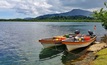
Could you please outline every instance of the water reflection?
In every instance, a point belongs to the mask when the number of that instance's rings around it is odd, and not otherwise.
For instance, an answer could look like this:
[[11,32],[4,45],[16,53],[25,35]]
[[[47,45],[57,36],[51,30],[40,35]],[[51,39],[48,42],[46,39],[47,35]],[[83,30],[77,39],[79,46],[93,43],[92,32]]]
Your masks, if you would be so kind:
[[81,56],[86,52],[86,48],[88,47],[82,47],[84,48],[79,48],[69,52],[68,51],[64,51],[62,56],[62,60],[61,58],[63,64],[67,65],[71,65],[71,61],[75,60]]
[[56,46],[49,48],[45,48],[40,52],[39,57],[41,59],[49,58],[53,58],[57,56],[57,54],[62,52],[66,49],[65,45],[60,45],[62,46]]
[[39,57],[40,60],[44,60],[45,62],[45,60],[54,58],[58,56],[57,54],[61,53],[62,51],[62,55],[61,58],[62,56],[61,60],[64,65],[69,65],[72,63],[70,62],[78,58],[84,54],[85,52],[86,54],[86,48],[88,47],[79,48],[72,51],[68,52],[65,45],[61,45],[63,46],[56,46],[58,47],[54,46],[56,47],[46,48],[44,49],[40,52]]
[[71,25],[67,24],[69,25],[48,25],[46,26],[55,27],[79,27],[90,26],[88,25]]

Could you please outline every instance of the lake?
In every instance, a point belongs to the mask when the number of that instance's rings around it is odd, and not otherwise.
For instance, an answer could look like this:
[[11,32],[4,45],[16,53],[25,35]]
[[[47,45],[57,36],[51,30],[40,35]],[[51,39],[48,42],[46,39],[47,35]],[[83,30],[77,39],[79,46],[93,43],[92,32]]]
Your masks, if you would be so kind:
[[[0,65],[65,65],[62,62],[62,55],[64,54],[60,53],[55,56],[56,57],[45,59],[40,59],[39,56],[40,52],[42,51],[43,47],[38,41],[39,39],[43,38],[47,38],[53,36],[62,35],[72,33],[74,33],[75,30],[80,30],[81,33],[87,33],[88,35],[88,32],[86,31],[90,30],[94,31],[94,33],[99,36],[97,37],[100,37],[105,34],[107,33],[107,29],[106,31],[102,26],[101,23],[84,22],[0,22]],[[93,28],[94,27],[95,24],[97,26],[95,32]]]

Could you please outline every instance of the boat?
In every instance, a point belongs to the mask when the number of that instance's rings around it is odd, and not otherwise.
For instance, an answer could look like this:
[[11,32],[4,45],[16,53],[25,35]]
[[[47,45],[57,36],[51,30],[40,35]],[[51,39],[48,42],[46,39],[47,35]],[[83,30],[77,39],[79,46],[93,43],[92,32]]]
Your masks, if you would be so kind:
[[66,37],[60,36],[55,36],[51,38],[47,38],[41,39],[38,41],[42,43],[40,44],[42,44],[44,48],[50,48],[48,47],[58,46],[62,45],[62,40],[66,39]]
[[85,36],[85,39],[83,41],[82,39],[77,41],[74,41],[71,39],[70,38],[62,41],[62,44],[65,44],[67,48],[68,51],[71,51],[78,48],[85,47],[89,45],[96,40],[96,35],[92,35],[94,36]]

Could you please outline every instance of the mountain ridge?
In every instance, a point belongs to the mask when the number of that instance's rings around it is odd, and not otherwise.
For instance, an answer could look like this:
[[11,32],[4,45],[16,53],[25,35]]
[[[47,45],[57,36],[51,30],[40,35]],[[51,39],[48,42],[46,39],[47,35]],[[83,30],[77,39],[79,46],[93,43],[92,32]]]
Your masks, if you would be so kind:
[[78,9],[74,9],[72,10],[67,12],[55,14],[48,14],[36,17],[37,18],[45,18],[57,16],[84,16],[91,17],[92,13],[92,12],[86,10]]

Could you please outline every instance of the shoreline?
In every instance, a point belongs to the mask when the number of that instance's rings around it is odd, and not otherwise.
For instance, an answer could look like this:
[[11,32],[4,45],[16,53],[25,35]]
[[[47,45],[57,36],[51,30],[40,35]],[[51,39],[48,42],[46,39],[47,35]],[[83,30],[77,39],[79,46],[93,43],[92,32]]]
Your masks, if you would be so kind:
[[[69,56],[64,59],[68,59],[69,60],[65,62],[64,65],[107,65],[107,61],[106,63],[107,57],[107,40],[106,42],[107,38],[107,35],[104,35],[101,39],[101,41],[100,42],[96,42],[92,44],[87,47],[74,50],[75,51],[83,50],[79,52],[75,54],[73,54],[72,50],[70,53],[69,51]],[[76,58],[71,58],[74,57]]]
[[8,21],[15,22],[102,22],[99,20],[91,20],[81,19],[79,20],[0,20],[0,22],[10,22]]
[[[90,45],[86,53],[85,53],[81,56],[75,60],[70,62],[69,65],[71,64],[72,65],[106,65],[107,64],[106,59],[107,61],[107,51],[106,53],[107,49],[107,41],[105,42],[105,43],[100,41],[99,43],[96,43],[92,45]],[[105,39],[103,41],[106,39],[107,40],[107,39],[105,36]]]

